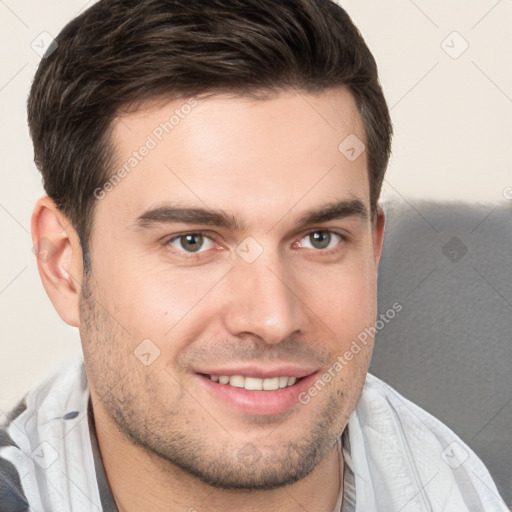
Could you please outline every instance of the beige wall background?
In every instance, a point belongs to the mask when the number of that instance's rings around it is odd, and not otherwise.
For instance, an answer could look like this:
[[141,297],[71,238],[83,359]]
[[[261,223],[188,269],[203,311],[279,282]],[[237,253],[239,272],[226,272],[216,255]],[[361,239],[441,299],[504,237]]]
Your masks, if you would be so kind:
[[[510,63],[512,48],[512,0],[494,0],[413,0],[347,0],[340,2],[356,22],[376,57],[395,127],[394,151],[383,193],[384,200],[414,201],[418,197],[495,203],[512,199],[511,139],[512,133],[512,70]],[[0,143],[1,147],[0,228],[2,243],[0,254],[0,418],[28,388],[51,370],[81,352],[78,332],[61,321],[47,298],[39,279],[29,231],[33,204],[43,191],[35,165],[26,122],[25,103],[32,78],[40,59],[38,52],[45,32],[56,37],[65,23],[93,3],[80,0],[0,0]]]

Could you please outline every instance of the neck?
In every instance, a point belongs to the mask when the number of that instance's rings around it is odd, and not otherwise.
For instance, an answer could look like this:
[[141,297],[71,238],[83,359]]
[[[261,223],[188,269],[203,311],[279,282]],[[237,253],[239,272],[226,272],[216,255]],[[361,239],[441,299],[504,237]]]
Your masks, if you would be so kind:
[[195,512],[202,510],[225,512],[244,510],[244,512],[269,511],[291,512],[308,510],[308,512],[332,512],[338,499],[343,473],[338,446],[334,446],[310,474],[301,480],[285,487],[268,490],[236,490],[216,488],[185,472],[170,462],[134,444],[108,419],[102,416],[101,411],[95,412],[95,422],[98,444],[110,488],[120,512],[167,512],[172,511]]

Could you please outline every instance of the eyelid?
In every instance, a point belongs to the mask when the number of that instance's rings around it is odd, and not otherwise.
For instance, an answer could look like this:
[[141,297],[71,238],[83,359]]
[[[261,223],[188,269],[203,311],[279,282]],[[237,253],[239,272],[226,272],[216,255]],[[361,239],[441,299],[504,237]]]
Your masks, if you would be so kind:
[[344,239],[348,239],[348,235],[340,232],[336,230],[328,228],[324,228],[320,227],[321,228],[316,228],[308,230],[301,238],[303,238],[314,233],[321,232],[326,232],[337,235]]
[[173,241],[176,239],[189,235],[201,235],[206,238],[212,238],[209,234],[209,232],[199,230],[195,231],[191,230],[191,231],[180,232],[163,238],[168,242]]

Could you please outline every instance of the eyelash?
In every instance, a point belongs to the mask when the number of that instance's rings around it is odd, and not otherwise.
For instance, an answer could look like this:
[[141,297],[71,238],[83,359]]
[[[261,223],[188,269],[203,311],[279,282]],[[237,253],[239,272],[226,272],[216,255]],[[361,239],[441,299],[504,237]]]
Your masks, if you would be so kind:
[[[321,253],[324,255],[329,255],[338,252],[342,243],[348,241],[348,237],[336,231],[325,229],[312,229],[299,238],[299,241],[315,233],[322,232],[337,236],[340,238],[340,242],[333,248],[327,249],[314,249],[306,248],[309,250],[313,250]],[[206,231],[190,231],[174,235],[170,238],[166,239],[164,243],[165,246],[169,246],[173,242],[189,235],[200,235],[211,240],[215,244],[215,240]],[[191,258],[193,259],[200,258],[202,253],[207,251],[189,252],[184,251],[177,251],[178,253],[187,258]]]

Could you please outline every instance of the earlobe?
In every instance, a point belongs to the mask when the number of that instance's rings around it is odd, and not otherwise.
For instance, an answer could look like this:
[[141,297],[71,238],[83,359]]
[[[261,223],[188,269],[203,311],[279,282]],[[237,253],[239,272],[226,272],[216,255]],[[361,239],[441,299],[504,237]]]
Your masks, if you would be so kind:
[[385,226],[386,221],[384,212],[381,206],[378,204],[377,209],[373,223],[373,237],[374,251],[375,263],[377,267],[381,256],[384,238]]
[[36,256],[39,273],[44,287],[50,299],[61,318],[70,325],[79,327],[79,301],[83,269],[81,248],[78,235],[66,216],[58,209],[53,200],[46,196],[37,202],[32,215],[32,240]]

